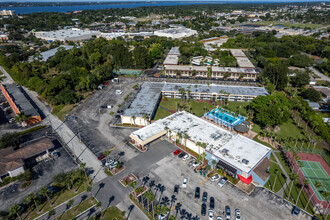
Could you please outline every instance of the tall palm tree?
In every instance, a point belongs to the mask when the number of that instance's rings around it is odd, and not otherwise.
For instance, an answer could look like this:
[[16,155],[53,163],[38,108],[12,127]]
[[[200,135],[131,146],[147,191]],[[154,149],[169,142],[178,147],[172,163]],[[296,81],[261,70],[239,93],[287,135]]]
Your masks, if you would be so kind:
[[25,122],[28,118],[26,114],[22,112],[21,112],[17,114],[15,118],[15,121],[20,122],[18,123],[22,123]]
[[274,183],[272,189],[273,192],[276,184],[277,177],[279,172],[279,171],[280,170],[276,169],[274,170],[275,178]]
[[85,167],[86,169],[86,163],[80,163],[80,167],[83,171],[85,175],[86,181],[88,181],[88,177],[86,171]]
[[297,205],[298,201],[299,201],[300,195],[304,187],[308,186],[309,183],[308,180],[304,179],[303,184],[302,183],[301,188],[298,195],[297,200],[295,204]]
[[183,135],[185,142],[185,150],[187,150],[187,140],[189,137],[190,136],[186,133],[184,133],[184,137]]
[[48,217],[51,218],[52,216],[54,220],[55,218],[55,213],[56,213],[55,209],[51,209],[48,213]]
[[73,186],[73,180],[74,182],[73,173],[72,172],[68,172],[65,177],[65,181],[67,185],[69,190],[71,190]]
[[290,198],[292,188],[295,183],[296,180],[298,176],[296,173],[292,173],[290,176],[291,181],[292,183],[289,191],[288,198],[289,200]]
[[42,187],[39,193],[47,198],[48,201],[51,207],[53,205],[50,200],[50,199],[49,195],[50,191],[48,188],[44,187]]
[[21,209],[19,205],[15,204],[17,205],[12,206],[9,210],[11,217],[13,215],[17,215],[17,217],[21,220],[21,218],[19,214],[20,210]]
[[36,193],[30,193],[29,195],[28,193],[28,198],[32,201],[33,201],[35,205],[37,210],[38,210],[38,206],[36,201],[37,197]]
[[316,182],[314,186],[315,186],[316,190],[315,188],[315,192],[314,190],[313,193],[310,197],[304,209],[307,210],[305,209],[309,206],[308,205],[312,198],[315,194],[319,187],[320,189],[322,186],[321,182]]
[[[134,115],[131,117],[133,121],[133,124],[135,124],[136,115],[135,117]],[[132,123],[131,124],[132,126]]]

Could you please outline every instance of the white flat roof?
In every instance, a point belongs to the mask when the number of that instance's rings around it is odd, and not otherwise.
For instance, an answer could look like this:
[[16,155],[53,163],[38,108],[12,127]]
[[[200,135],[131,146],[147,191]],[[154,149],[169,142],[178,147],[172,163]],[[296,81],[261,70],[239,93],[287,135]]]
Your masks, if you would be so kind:
[[237,63],[239,67],[246,68],[255,68],[255,67],[250,60],[246,57],[236,57]]
[[231,54],[235,57],[246,57],[246,56],[242,50],[240,49],[230,49]]
[[[207,144],[206,151],[226,162],[232,166],[248,174],[272,149],[241,135],[232,133],[206,121],[185,111],[177,112],[163,119],[161,119],[145,127],[133,132],[132,134],[138,137],[142,142],[152,137],[165,130],[167,126],[172,132],[179,133],[186,133],[189,137],[189,139],[195,143],[199,142]],[[242,163],[242,159],[249,160],[248,164]],[[227,153],[222,152],[223,149],[228,149]]]
[[177,65],[178,63],[178,59],[179,61],[178,55],[168,55],[165,60],[164,59],[163,65]]

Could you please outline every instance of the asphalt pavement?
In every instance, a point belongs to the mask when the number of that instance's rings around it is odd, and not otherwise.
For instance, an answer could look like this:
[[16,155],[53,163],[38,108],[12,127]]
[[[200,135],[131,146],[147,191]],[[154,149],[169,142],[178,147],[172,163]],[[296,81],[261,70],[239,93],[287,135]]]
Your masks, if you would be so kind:
[[330,78],[326,76],[314,68],[313,67],[309,67],[309,68],[315,75],[319,76],[322,80],[330,82]]

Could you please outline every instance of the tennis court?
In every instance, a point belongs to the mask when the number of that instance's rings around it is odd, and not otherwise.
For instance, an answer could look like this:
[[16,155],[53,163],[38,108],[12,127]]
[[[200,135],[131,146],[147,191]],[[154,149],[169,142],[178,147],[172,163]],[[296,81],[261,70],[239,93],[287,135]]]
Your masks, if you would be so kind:
[[[322,191],[330,191],[330,180],[329,176],[322,166],[319,162],[311,161],[305,161],[301,160],[302,164],[303,162],[303,167],[300,167],[304,176],[308,180],[310,185],[315,193],[315,194],[320,201],[326,201],[326,198],[325,198],[321,195]],[[322,185],[323,186],[317,189],[314,184],[319,181]]]

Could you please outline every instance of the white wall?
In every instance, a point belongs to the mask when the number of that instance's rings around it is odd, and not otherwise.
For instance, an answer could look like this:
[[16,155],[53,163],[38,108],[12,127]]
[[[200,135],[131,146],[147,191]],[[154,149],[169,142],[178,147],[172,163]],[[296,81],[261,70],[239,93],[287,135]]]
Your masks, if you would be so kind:
[[205,149],[196,145],[195,143],[189,140],[187,140],[187,147],[194,151],[198,154],[201,154],[205,152]]
[[141,126],[145,126],[149,124],[149,122],[142,117],[136,117],[134,121],[131,116],[121,116],[121,123],[124,124],[129,124]]
[[25,172],[23,165],[22,167],[20,167],[14,170],[10,171],[8,171],[9,175],[12,177],[18,176],[20,174]]

